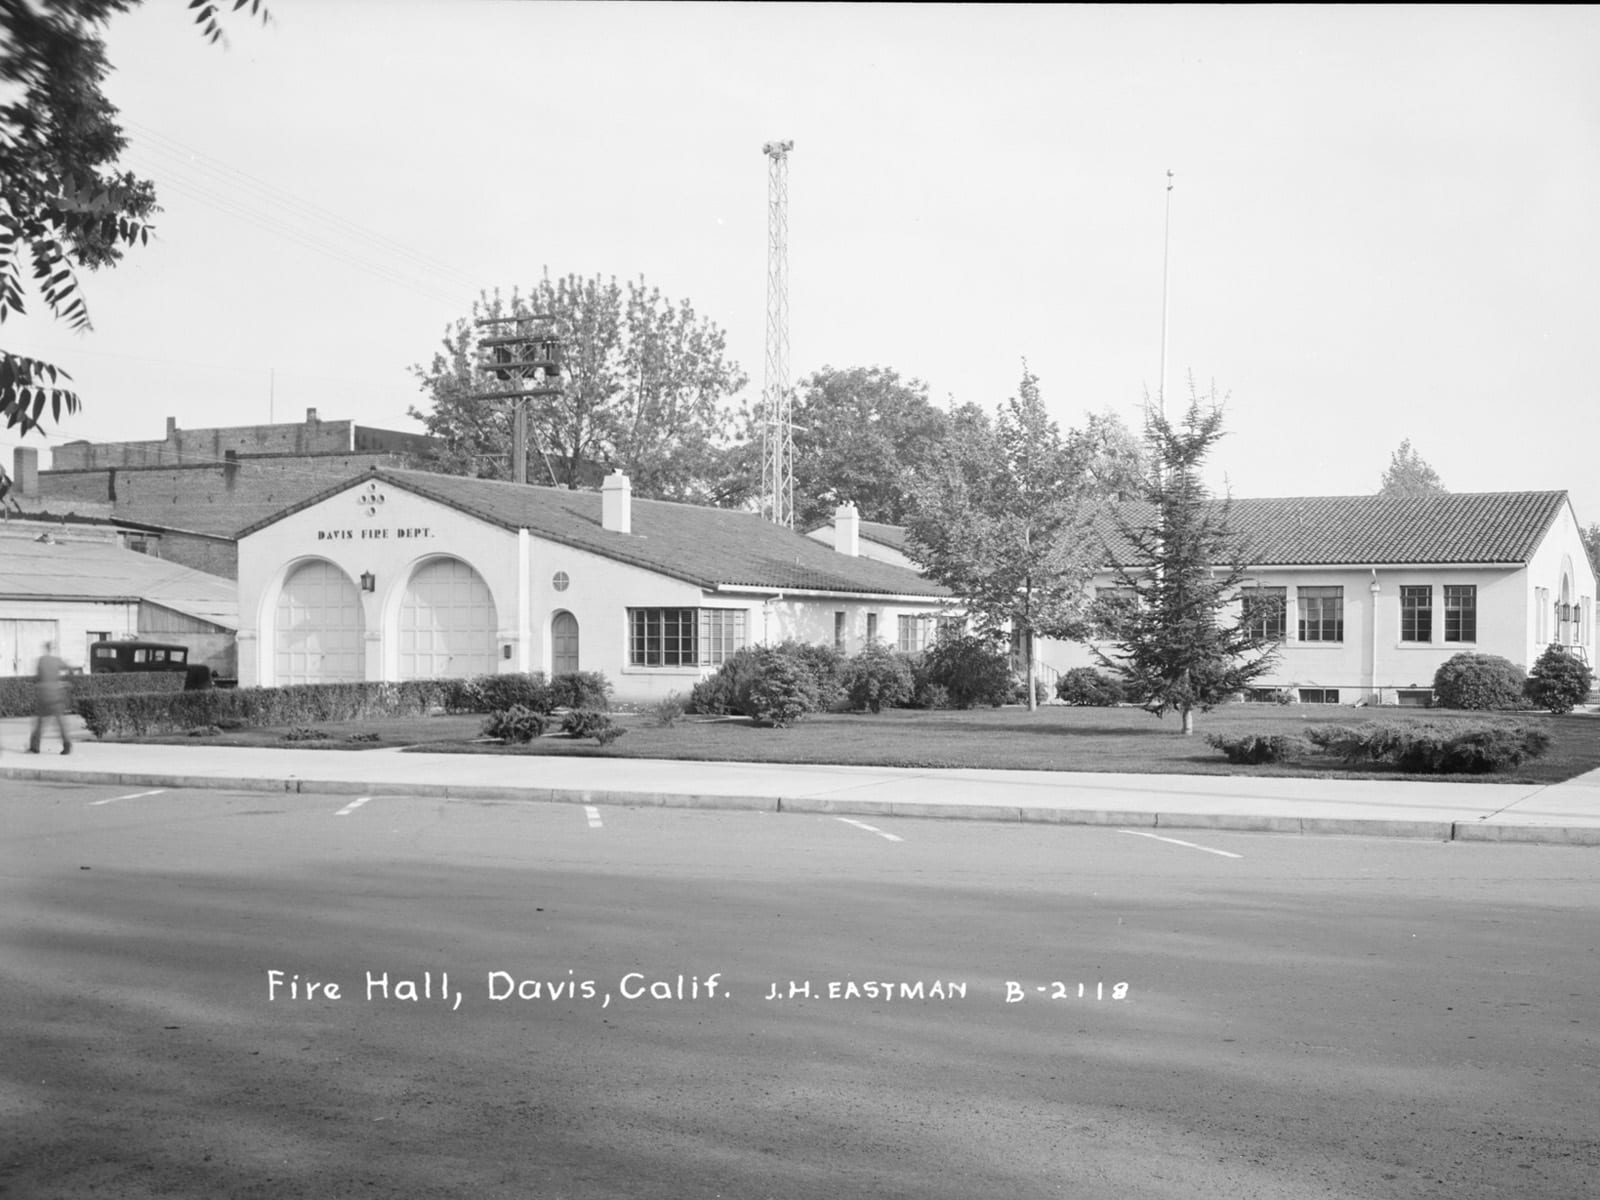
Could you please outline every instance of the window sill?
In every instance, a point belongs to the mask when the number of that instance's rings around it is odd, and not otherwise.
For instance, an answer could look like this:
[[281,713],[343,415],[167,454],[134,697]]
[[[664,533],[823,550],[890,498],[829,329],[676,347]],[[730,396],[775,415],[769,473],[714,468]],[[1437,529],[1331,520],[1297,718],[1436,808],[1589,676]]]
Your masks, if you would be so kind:
[[662,666],[658,667],[633,665],[621,668],[621,675],[632,675],[668,676],[700,678],[706,671],[713,668],[694,666]]

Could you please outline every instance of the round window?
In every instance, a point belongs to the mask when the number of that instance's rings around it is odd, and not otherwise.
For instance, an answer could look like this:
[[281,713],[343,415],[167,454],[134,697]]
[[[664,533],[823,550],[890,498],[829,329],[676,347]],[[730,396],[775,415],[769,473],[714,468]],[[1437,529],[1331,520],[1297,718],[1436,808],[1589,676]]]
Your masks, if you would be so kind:
[[566,572],[562,571],[557,571],[554,575],[552,581],[553,588],[558,592],[564,592],[569,586],[570,580]]

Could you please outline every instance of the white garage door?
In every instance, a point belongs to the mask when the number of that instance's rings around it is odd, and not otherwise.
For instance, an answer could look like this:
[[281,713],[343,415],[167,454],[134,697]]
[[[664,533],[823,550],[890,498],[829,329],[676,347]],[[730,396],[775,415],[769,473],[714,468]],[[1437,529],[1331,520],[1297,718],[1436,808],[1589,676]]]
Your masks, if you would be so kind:
[[495,606],[487,584],[472,567],[458,559],[436,559],[418,570],[407,586],[400,610],[400,675],[402,679],[463,677],[494,672],[497,626]]
[[277,604],[275,677],[277,685],[361,681],[364,677],[364,624],[359,594],[353,582],[337,566],[318,560],[299,565],[287,579]]
[[24,619],[0,619],[0,675],[29,677],[35,673],[38,661],[47,643],[56,643],[56,654],[63,655],[58,640],[58,622],[54,620]]

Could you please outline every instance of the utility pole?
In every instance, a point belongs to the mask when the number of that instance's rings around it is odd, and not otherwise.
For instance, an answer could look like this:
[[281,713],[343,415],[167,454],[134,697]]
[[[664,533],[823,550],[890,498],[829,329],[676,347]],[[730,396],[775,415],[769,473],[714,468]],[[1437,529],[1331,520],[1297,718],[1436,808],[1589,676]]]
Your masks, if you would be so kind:
[[763,409],[762,505],[764,513],[772,522],[792,528],[794,522],[792,412],[789,378],[788,284],[787,279],[787,157],[794,141],[766,142],[762,151],[769,160],[768,183],[769,246],[767,280],[767,333]]
[[1169,169],[1166,173],[1167,178],[1166,195],[1166,211],[1164,228],[1160,373],[1158,384],[1158,404],[1160,415],[1165,418],[1166,361],[1168,338],[1168,275],[1170,240],[1170,218],[1174,173]]
[[475,322],[476,326],[494,331],[479,340],[479,368],[510,387],[472,394],[474,399],[510,399],[513,404],[512,465],[514,482],[527,484],[527,451],[528,435],[527,402],[530,397],[545,398],[561,395],[561,339],[546,327],[554,318],[539,314],[523,314],[515,316],[482,319]]

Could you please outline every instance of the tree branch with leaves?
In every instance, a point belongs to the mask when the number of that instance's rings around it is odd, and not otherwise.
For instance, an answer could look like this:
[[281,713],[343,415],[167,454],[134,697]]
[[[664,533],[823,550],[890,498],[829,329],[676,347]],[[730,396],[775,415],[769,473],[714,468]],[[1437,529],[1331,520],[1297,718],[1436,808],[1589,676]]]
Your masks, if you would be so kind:
[[[150,216],[157,210],[154,184],[115,167],[127,141],[101,86],[111,70],[101,32],[112,16],[136,8],[142,0],[53,0],[45,5],[22,0],[0,0],[0,74],[9,98],[0,107],[0,322],[26,312],[27,279],[51,316],[79,332],[92,328],[77,270],[115,266],[127,249],[148,242]],[[0,348],[0,413],[7,427],[27,432],[77,409],[81,403],[67,372],[57,365]],[[217,17],[226,4],[192,0],[189,6],[204,37],[214,42],[223,36]],[[232,7],[268,19],[262,0],[234,0]]]

